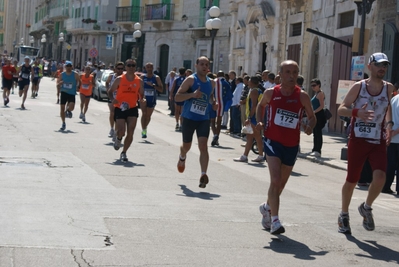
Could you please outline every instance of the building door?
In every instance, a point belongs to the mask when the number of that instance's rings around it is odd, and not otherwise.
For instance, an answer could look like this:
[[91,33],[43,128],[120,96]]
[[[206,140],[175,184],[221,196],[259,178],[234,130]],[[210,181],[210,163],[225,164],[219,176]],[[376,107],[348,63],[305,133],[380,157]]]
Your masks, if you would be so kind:
[[288,55],[287,59],[290,60],[292,60],[298,63],[299,66],[300,62],[300,54],[301,44],[294,44],[292,45],[288,45]]
[[[351,65],[352,53],[351,47],[349,47],[339,43],[335,43],[334,45],[333,64],[331,84],[330,105],[330,110],[333,116],[329,121],[328,125],[329,131],[340,133],[344,133],[345,131],[343,122],[337,114],[337,110],[340,105],[336,103],[338,82],[340,80],[349,80],[350,78]],[[353,36],[348,36],[339,38],[340,39],[350,43],[352,42]]]
[[[168,69],[169,51],[169,46],[165,44],[164,44],[160,46],[160,58],[159,62],[160,72],[160,77],[163,83],[165,82],[165,80],[166,76],[169,71]],[[165,93],[165,90],[164,91]]]
[[388,22],[384,24],[383,37],[382,48],[382,52],[386,54],[391,64],[387,71],[386,76],[385,74],[384,80],[394,83],[399,81],[399,65],[398,67],[399,62],[398,58],[399,52],[394,50],[394,47],[397,47],[399,45],[398,40],[398,31],[394,24]]

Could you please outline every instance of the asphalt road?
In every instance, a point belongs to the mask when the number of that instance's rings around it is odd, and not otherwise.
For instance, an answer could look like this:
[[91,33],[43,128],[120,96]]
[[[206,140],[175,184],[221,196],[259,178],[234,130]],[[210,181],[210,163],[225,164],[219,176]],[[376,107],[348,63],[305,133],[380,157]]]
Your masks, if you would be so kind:
[[74,111],[72,119],[67,119],[67,131],[60,132],[59,105],[56,105],[55,83],[48,78],[43,78],[38,98],[26,100],[26,110],[20,110],[20,98],[15,94],[11,96],[9,107],[0,107],[0,211],[0,266],[69,266],[304,266],[395,266],[399,264],[398,225],[399,210],[398,199],[390,195],[381,195],[373,206],[377,230],[370,232],[364,230],[356,207],[365,199],[366,191],[355,189],[350,211],[353,236],[346,236],[337,232],[337,216],[340,211],[340,191],[346,175],[345,171],[321,165],[299,158],[281,199],[280,217],[286,229],[285,235],[273,236],[262,229],[260,222],[259,204],[265,201],[269,183],[268,164],[235,163],[232,159],[242,154],[241,140],[222,134],[219,148],[210,147],[209,184],[205,190],[198,187],[200,172],[198,160],[199,153],[195,142],[187,157],[186,170],[182,175],[176,170],[181,134],[174,130],[174,119],[161,112],[154,112],[146,140],[141,139],[141,125],[137,125],[133,143],[128,153],[129,163],[119,162],[119,152],[113,149],[111,139],[107,137],[109,131],[107,103],[92,100],[84,124],[79,119],[79,107]]

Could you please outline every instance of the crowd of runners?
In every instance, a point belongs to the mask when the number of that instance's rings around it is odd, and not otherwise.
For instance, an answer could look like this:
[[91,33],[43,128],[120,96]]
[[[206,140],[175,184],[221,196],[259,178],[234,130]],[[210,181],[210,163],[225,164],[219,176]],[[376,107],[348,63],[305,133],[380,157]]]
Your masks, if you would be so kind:
[[[232,113],[239,112],[243,122],[232,121],[230,131],[240,135],[239,129],[246,128],[247,145],[244,154],[234,161],[246,162],[249,148],[253,139],[257,141],[260,155],[253,161],[263,163],[266,158],[270,176],[270,183],[267,199],[259,208],[262,215],[262,226],[273,234],[280,234],[286,232],[279,219],[280,196],[290,176],[298,155],[301,129],[310,136],[317,122],[309,95],[298,85],[299,67],[295,61],[288,60],[281,63],[278,74],[279,82],[267,85],[262,90],[259,85],[261,81],[258,76],[235,77],[235,73],[230,71],[227,77],[221,70],[216,76],[209,73],[210,63],[207,57],[202,56],[196,60],[195,72],[180,67],[178,76],[174,72],[169,88],[169,99],[174,108],[177,130],[181,131],[182,141],[177,161],[177,171],[181,173],[185,171],[187,157],[192,145],[194,133],[197,137],[200,164],[199,187],[204,189],[210,181],[207,171],[209,162],[208,141],[211,129],[214,134],[211,146],[219,145],[219,136],[223,121],[224,112],[233,106]],[[342,190],[342,209],[338,219],[338,230],[342,233],[351,234],[348,209],[354,187],[359,179],[363,164],[368,158],[373,170],[373,178],[366,201],[359,206],[359,211],[363,219],[363,225],[366,230],[375,230],[371,206],[384,186],[386,167],[386,146],[397,132],[392,130],[394,125],[390,103],[394,88],[392,84],[385,82],[383,78],[390,63],[385,54],[375,53],[370,58],[368,64],[370,78],[355,83],[349,91],[338,110],[338,115],[352,117],[353,125],[348,150],[348,174]],[[156,104],[158,93],[163,91],[163,84],[159,76],[154,73],[154,66],[150,62],[146,64],[144,73],[137,73],[137,62],[133,59],[129,59],[124,62],[116,62],[113,73],[108,77],[106,83],[108,98],[110,131],[108,136],[113,138],[113,149],[118,150],[122,148],[120,159],[123,163],[128,161],[127,153],[132,143],[140,108],[141,114],[141,138],[148,138],[148,127]],[[80,119],[85,122],[90,100],[95,83],[95,74],[91,65],[87,65],[82,74],[75,72],[71,61],[65,61],[64,70],[59,74],[56,82],[57,96],[60,105],[61,131],[66,129],[65,118],[72,118],[77,94],[80,96]],[[25,58],[25,62],[22,66],[12,65],[8,59],[2,69],[3,77],[3,97],[5,107],[9,102],[9,95],[17,87],[22,100],[21,109],[25,109],[25,103],[30,83],[32,83],[32,97],[38,97],[40,80],[43,75],[43,69],[39,59],[31,63],[29,58]],[[246,81],[247,90],[245,98],[243,88],[228,96],[226,92],[228,78],[237,79],[236,86]],[[305,113],[307,120],[301,120]]]

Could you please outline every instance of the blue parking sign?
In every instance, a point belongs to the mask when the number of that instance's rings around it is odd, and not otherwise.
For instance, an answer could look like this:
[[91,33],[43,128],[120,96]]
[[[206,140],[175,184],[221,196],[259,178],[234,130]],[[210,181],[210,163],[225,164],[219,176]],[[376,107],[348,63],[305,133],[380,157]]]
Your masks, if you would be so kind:
[[106,49],[113,49],[113,36],[112,34],[108,34],[107,36],[106,34]]

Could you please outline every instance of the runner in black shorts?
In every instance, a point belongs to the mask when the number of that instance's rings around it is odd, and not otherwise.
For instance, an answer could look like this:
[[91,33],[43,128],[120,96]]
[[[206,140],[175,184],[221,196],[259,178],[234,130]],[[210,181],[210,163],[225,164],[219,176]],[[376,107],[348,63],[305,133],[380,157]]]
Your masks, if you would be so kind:
[[27,55],[24,60],[25,64],[21,66],[18,85],[19,85],[19,97],[23,97],[21,107],[22,110],[26,109],[25,108],[24,104],[26,100],[30,82],[31,77],[33,77],[33,72],[32,68],[30,64],[30,59]]

